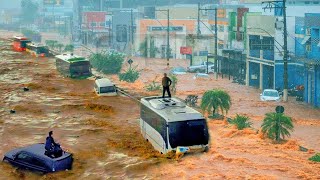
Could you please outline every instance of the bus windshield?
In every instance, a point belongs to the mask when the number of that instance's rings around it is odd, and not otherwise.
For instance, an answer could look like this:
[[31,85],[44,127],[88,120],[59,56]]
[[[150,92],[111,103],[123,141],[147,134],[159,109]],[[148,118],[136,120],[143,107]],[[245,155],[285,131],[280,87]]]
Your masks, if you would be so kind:
[[209,136],[207,126],[205,119],[201,119],[199,120],[195,120],[183,121],[173,122],[169,123],[169,141],[172,148],[176,148],[178,146],[185,146],[200,145],[204,145],[208,144],[209,138]]

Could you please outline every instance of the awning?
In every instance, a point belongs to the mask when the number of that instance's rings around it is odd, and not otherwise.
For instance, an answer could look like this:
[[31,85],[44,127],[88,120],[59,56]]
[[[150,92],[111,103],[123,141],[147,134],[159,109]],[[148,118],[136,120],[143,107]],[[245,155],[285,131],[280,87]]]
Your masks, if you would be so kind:
[[310,36],[305,36],[301,43],[302,45],[306,44],[306,43],[310,38]]

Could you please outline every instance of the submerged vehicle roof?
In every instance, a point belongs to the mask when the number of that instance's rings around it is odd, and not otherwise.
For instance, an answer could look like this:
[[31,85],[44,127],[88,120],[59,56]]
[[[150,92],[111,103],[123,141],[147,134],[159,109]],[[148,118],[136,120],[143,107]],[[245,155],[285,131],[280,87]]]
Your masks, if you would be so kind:
[[28,40],[28,38],[23,36],[13,36],[13,39],[22,40]]
[[151,96],[153,97],[145,97],[141,99],[141,103],[148,107],[161,116],[167,120],[165,121],[172,122],[183,121],[187,120],[191,120],[204,119],[204,116],[200,113],[192,108],[188,106],[178,98],[164,98],[156,96]]
[[32,46],[38,48],[39,47],[43,47],[47,48],[47,46],[43,44],[39,43],[35,43],[32,42],[28,43],[27,44],[27,45]]
[[56,55],[55,57],[59,59],[63,60],[70,63],[77,62],[88,61],[90,60],[88,60],[84,57],[76,55],[75,56],[72,52],[71,54],[66,54]]
[[111,86],[115,86],[114,85],[108,78],[103,78],[99,79],[95,80],[95,81],[97,84],[98,85],[101,87]]
[[15,149],[7,153],[9,155],[13,155],[13,153],[22,152],[26,152],[38,156],[36,157],[41,157],[43,159],[51,161],[58,161],[67,157],[71,155],[71,154],[66,152],[62,154],[62,156],[55,158],[47,157],[49,156],[45,155],[45,145],[43,144],[34,144],[26,147]]

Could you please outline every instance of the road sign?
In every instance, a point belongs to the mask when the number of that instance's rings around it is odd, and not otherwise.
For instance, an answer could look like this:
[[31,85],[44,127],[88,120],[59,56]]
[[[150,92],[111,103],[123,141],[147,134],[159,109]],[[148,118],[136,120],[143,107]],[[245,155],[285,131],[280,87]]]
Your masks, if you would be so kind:
[[127,63],[131,65],[133,62],[132,58],[131,60],[130,58],[127,62],[129,62]]
[[284,107],[282,106],[277,106],[275,110],[277,113],[283,113],[284,111]]
[[208,51],[199,51],[199,56],[208,56]]
[[180,53],[183,54],[187,54],[191,55],[192,53],[192,47],[180,47]]

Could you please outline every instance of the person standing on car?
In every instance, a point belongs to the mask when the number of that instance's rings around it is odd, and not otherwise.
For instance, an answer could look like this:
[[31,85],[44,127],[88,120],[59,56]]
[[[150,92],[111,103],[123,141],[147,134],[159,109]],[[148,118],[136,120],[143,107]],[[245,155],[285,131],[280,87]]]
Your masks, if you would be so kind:
[[162,98],[166,97],[165,96],[165,92],[167,91],[169,99],[170,97],[171,99],[170,87],[172,83],[171,79],[168,77],[167,76],[166,72],[165,74],[164,72],[164,77],[162,79],[163,93]]

